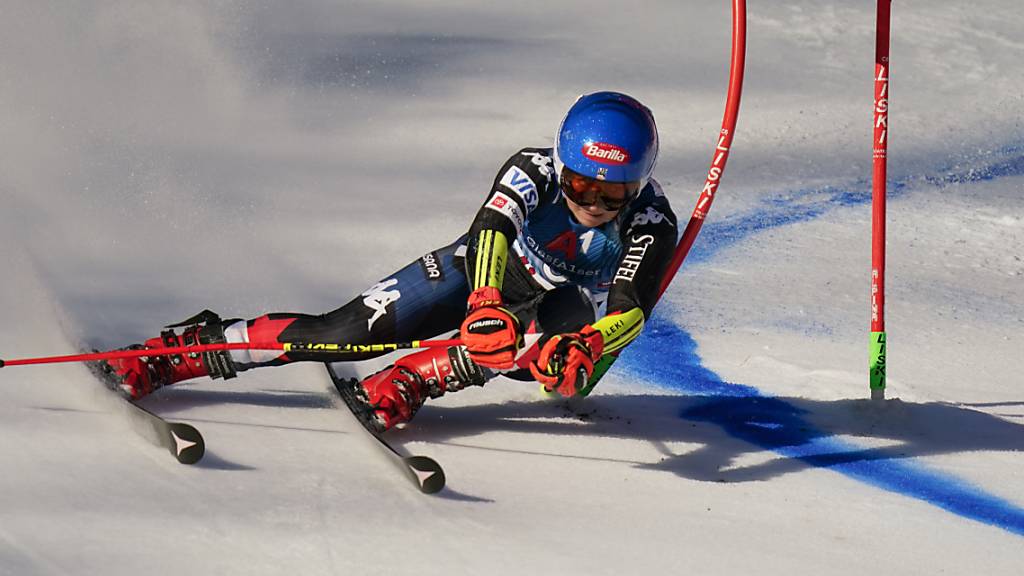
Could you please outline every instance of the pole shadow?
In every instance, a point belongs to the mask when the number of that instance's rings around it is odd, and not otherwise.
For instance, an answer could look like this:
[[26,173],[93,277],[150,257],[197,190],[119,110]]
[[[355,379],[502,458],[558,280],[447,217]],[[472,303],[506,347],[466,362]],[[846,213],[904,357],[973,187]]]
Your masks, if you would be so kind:
[[[691,480],[725,482],[763,481],[812,467],[829,468],[862,461],[901,460],[964,452],[1021,452],[1024,447],[1024,426],[979,411],[943,403],[909,403],[896,399],[879,403],[861,399],[821,401],[800,398],[628,395],[590,397],[584,406],[574,409],[565,401],[516,402],[452,408],[427,404],[410,427],[398,433],[403,441],[458,444],[477,434],[498,431],[538,435],[565,434],[638,440],[662,444],[680,443],[697,444],[702,447],[682,454],[668,454],[658,463],[636,463],[640,467],[666,470]],[[780,456],[758,464],[735,466],[738,459],[767,450]],[[844,438],[859,438],[882,447],[862,448]]]

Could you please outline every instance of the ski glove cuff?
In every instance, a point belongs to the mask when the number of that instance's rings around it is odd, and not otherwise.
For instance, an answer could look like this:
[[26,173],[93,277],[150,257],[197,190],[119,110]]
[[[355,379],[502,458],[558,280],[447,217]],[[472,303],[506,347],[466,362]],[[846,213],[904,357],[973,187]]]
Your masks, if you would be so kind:
[[588,324],[578,333],[557,334],[544,344],[537,359],[530,364],[530,370],[535,379],[542,384],[547,392],[556,391],[564,397],[572,396],[585,386],[594,368],[594,363],[601,357],[604,346],[603,335]]
[[508,310],[504,307],[500,291],[495,287],[485,286],[472,291],[468,301],[469,311],[461,327],[461,338],[471,359],[479,365],[496,369],[508,369],[513,367],[516,355],[522,344],[522,338],[519,320]]

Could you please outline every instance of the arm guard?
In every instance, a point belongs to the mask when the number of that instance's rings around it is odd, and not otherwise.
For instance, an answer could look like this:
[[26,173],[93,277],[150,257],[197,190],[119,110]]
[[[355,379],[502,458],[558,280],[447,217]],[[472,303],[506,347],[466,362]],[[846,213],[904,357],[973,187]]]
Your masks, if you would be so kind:
[[513,155],[502,167],[495,179],[489,195],[475,217],[468,236],[467,274],[472,289],[489,286],[501,289],[504,277],[504,271],[509,259],[510,241],[518,236],[528,215],[550,192],[553,170],[550,157],[545,150],[527,148]]

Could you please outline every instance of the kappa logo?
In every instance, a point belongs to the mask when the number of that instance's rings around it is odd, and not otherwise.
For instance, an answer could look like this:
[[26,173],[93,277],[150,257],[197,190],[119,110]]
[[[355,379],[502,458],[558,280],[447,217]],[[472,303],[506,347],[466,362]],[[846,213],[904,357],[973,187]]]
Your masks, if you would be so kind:
[[373,316],[368,320],[368,330],[372,330],[374,323],[381,317],[387,314],[387,307],[399,299],[401,296],[400,290],[387,290],[398,283],[397,279],[392,278],[381,282],[375,285],[360,295],[364,296],[363,303],[374,312]]
[[584,156],[596,162],[613,165],[624,165],[628,163],[630,159],[629,153],[624,149],[618,146],[612,144],[601,142],[584,144],[582,148],[582,152]]
[[532,211],[537,206],[539,199],[539,195],[536,185],[526,172],[515,166],[511,166],[505,173],[499,183],[513,190],[522,198],[526,205],[528,211]]
[[645,211],[636,213],[631,224],[631,228],[639,225],[654,224],[658,224],[665,220],[665,215],[652,207],[648,206]]
[[507,202],[506,198],[500,197],[495,197],[490,204],[496,208],[502,209],[506,206]]
[[531,163],[537,166],[540,173],[550,182],[554,172],[553,163],[553,159],[549,156],[534,152],[522,152],[521,154],[531,158]]

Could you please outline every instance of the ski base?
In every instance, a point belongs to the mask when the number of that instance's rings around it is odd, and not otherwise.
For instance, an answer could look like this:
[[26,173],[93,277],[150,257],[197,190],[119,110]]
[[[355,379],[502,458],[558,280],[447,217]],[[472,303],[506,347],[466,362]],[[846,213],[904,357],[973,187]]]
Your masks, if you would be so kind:
[[433,459],[425,456],[404,456],[382,437],[371,417],[356,397],[355,387],[360,380],[352,378],[345,378],[337,374],[330,364],[326,366],[335,388],[342,400],[364,429],[376,442],[383,452],[422,493],[429,494],[437,493],[444,488],[446,480],[444,472],[440,465]]

